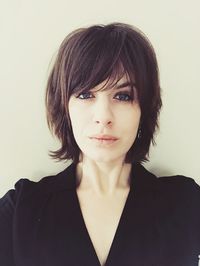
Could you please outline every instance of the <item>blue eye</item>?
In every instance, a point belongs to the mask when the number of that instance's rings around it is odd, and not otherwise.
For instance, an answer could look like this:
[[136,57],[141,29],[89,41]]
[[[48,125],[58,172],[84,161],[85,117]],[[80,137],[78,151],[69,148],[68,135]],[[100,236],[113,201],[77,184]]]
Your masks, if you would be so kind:
[[[90,92],[83,92],[81,93],[77,96],[78,99],[89,99],[93,97]],[[92,96],[92,97],[91,96]]]
[[[126,102],[128,102],[133,101],[133,97],[131,92],[120,92],[118,93],[113,97],[119,101]],[[83,92],[77,95],[76,98],[83,100],[88,100],[92,98],[94,98],[94,97],[90,91],[87,91]]]
[[128,93],[118,93],[115,97],[117,100],[122,101],[132,101],[133,99],[133,97]]

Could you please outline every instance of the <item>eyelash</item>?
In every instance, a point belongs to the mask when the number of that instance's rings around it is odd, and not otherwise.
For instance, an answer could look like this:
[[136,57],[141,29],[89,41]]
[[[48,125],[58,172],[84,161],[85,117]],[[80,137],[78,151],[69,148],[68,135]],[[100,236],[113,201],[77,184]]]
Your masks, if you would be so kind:
[[[127,99],[117,99],[118,101],[123,102],[128,102],[133,101],[133,97],[130,92],[126,92],[127,91],[123,92],[120,92],[115,95],[116,97],[116,95],[119,96],[124,96],[122,97]],[[77,96],[75,97],[81,100],[91,100],[89,99],[93,98],[95,97],[80,98],[81,95],[89,95],[90,93],[90,95],[93,93],[89,92],[83,92],[81,93]],[[127,98],[128,95],[128,100]]]

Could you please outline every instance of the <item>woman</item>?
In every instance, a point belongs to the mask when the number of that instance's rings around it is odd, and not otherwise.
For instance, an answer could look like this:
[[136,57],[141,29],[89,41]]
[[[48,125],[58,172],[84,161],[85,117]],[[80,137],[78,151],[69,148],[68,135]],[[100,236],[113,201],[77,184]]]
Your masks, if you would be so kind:
[[187,266],[198,265],[198,256],[200,252],[200,188],[192,179],[180,176],[157,178],[143,167],[141,163],[147,161],[150,144],[154,142],[154,137],[158,124],[158,117],[161,106],[160,89],[156,56],[150,43],[140,31],[132,26],[120,23],[114,23],[107,25],[97,25],[77,30],[68,35],[61,45],[47,85],[46,97],[47,117],[49,127],[61,143],[61,148],[51,153],[53,159],[64,160],[72,159],[72,164],[59,174],[43,178],[37,183],[24,179],[17,182],[15,190],[11,190],[0,200],[0,260],[2,266],[52,266],[57,265],[64,266],[119,266],[147,265],[158,266]]

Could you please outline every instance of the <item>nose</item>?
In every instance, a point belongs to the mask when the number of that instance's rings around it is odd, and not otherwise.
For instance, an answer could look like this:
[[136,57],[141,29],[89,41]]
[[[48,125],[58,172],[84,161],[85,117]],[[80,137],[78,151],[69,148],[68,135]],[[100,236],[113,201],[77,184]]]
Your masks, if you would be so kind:
[[108,100],[102,99],[101,100],[99,99],[95,104],[93,111],[93,119],[94,123],[99,124],[103,126],[109,126],[113,124],[113,112],[110,104]]

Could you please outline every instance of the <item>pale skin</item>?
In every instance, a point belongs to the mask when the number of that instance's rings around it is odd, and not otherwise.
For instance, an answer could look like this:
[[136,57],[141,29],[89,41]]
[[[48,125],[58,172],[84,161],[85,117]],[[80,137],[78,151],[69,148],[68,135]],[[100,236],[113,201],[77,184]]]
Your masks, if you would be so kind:
[[[95,88],[85,94],[75,95],[71,96],[69,103],[69,111],[74,137],[81,151],[81,159],[77,166],[76,172],[77,176],[77,193],[83,217],[91,240],[101,265],[104,265],[110,249],[130,188],[130,178],[131,164],[124,162],[126,154],[134,142],[137,135],[141,114],[140,106],[137,99],[136,90],[133,89],[134,93],[131,93],[132,89],[126,76],[123,76],[114,87],[103,91],[94,91],[101,88],[105,83],[100,84]],[[105,134],[116,138],[114,142],[96,140],[90,137],[99,134]]]

